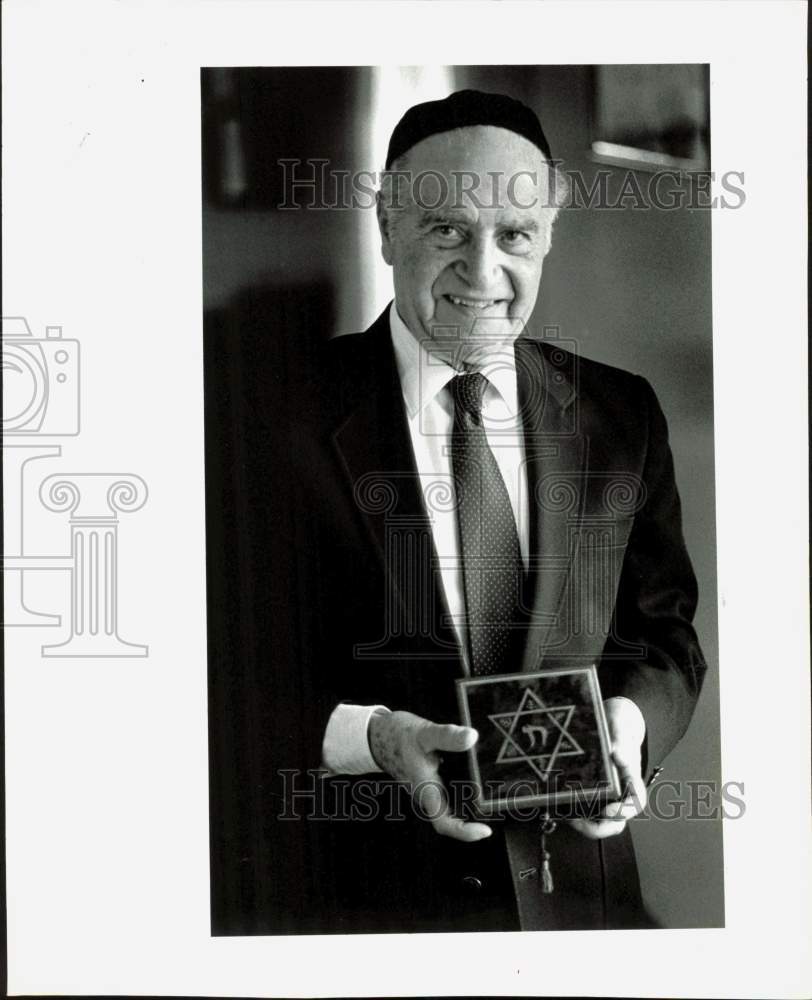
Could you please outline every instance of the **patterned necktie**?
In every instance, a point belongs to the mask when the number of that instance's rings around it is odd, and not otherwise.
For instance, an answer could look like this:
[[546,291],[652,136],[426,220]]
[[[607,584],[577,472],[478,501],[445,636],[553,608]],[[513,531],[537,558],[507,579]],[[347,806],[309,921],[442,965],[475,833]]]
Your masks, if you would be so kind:
[[451,443],[451,458],[457,493],[459,538],[462,560],[471,672],[473,676],[518,670],[520,665],[513,660],[523,572],[517,529],[509,497],[497,463],[490,449],[482,423],[482,404],[488,381],[481,373],[472,373],[455,377],[449,384],[456,404]]

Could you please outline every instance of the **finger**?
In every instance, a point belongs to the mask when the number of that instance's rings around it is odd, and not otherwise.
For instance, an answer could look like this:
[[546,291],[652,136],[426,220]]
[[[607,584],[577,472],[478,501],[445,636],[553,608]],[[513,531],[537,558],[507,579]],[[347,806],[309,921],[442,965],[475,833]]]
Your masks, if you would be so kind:
[[483,823],[465,821],[447,812],[431,823],[438,834],[469,843],[479,841],[491,836],[492,828]]
[[447,800],[443,786],[438,780],[424,778],[413,788],[413,797],[419,813],[432,822],[448,810]]
[[492,832],[491,828],[483,823],[467,822],[451,814],[442,784],[437,781],[424,781],[415,790],[415,801],[420,812],[431,821],[433,827],[438,834],[467,842],[474,842],[490,836]]
[[597,819],[632,819],[642,811],[640,805],[636,797],[626,797],[621,800],[609,803],[602,809]]
[[620,834],[626,828],[626,820],[619,818],[605,818],[593,820],[578,818],[569,821],[573,829],[588,839],[593,840],[599,840]]
[[426,753],[438,750],[442,751],[461,752],[468,750],[475,744],[478,738],[478,732],[474,728],[452,724],[442,724],[429,723],[418,732],[417,738],[418,746]]
[[613,760],[617,768],[621,784],[622,796],[622,806],[626,815],[627,811],[629,818],[643,812],[647,803],[647,790],[641,774],[639,759],[639,754],[635,753],[630,755],[621,747],[614,747],[612,753]]

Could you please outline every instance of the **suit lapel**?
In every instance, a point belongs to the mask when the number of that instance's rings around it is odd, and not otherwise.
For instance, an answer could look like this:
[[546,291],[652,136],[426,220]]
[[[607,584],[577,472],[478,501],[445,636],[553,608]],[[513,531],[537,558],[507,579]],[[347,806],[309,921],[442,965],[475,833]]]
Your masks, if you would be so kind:
[[531,555],[527,601],[529,620],[522,669],[530,672],[550,663],[550,657],[566,632],[568,618],[566,601],[573,560],[573,541],[577,539],[583,513],[588,443],[579,426],[577,399],[577,359],[572,355],[553,349],[548,360],[540,343],[522,338],[516,342],[517,382],[524,429],[530,529],[529,548]]
[[340,419],[333,434],[333,441],[352,490],[355,504],[362,516],[379,556],[384,559],[386,547],[386,523],[388,518],[415,516],[419,513],[414,478],[408,483],[408,474],[415,470],[408,446],[408,431],[402,411],[401,398],[394,364],[388,365],[385,350],[386,333],[379,319],[370,330],[356,338],[341,359],[340,386],[342,394]]
[[427,637],[435,647],[433,655],[459,656],[456,639],[447,623],[448,614],[439,577],[430,524],[425,512],[420,481],[415,463],[390,334],[387,309],[366,333],[352,339],[342,360],[341,382],[342,414],[332,440],[353,496],[353,503],[359,513],[389,581],[391,599],[388,603],[387,635],[396,643],[406,635]]

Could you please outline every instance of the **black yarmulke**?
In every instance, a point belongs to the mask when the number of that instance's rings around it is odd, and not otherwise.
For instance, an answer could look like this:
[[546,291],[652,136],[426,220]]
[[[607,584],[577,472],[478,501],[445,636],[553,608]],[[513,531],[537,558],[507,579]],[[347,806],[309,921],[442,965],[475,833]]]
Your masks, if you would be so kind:
[[552,159],[550,148],[538,118],[534,111],[519,101],[505,95],[471,90],[461,90],[444,99],[418,104],[407,110],[394,129],[390,139],[386,161],[386,168],[417,143],[431,135],[469,126],[486,125],[504,128],[517,133],[536,145],[548,160]]

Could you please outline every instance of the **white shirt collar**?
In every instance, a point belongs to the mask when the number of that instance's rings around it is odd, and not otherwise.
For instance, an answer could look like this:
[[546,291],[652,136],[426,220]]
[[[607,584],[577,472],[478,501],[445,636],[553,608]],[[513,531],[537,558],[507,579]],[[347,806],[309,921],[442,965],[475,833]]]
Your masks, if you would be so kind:
[[[412,333],[400,316],[393,300],[389,314],[393,347],[404,400],[410,419],[427,406],[447,385],[459,373],[453,367],[427,350],[425,344]],[[509,414],[518,414],[518,396],[516,378],[515,354],[512,350],[484,358],[478,369],[488,379],[489,385],[484,400],[485,408],[494,397],[501,397]]]

